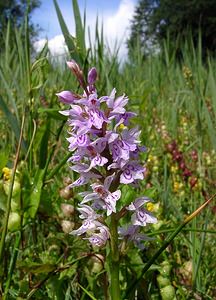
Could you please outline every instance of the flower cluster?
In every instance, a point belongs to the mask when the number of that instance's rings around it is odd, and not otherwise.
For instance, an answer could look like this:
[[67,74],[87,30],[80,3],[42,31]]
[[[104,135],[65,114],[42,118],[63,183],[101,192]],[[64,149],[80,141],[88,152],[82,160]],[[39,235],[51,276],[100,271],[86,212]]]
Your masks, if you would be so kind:
[[[91,191],[80,193],[83,198],[78,209],[81,213],[80,217],[83,221],[82,226],[72,232],[72,234],[83,235],[94,245],[103,246],[110,237],[109,229],[104,221],[104,215],[110,216],[113,213],[117,213],[117,203],[121,197],[120,184],[133,184],[144,178],[145,167],[139,164],[139,152],[145,151],[145,147],[141,147],[139,139],[140,132],[138,128],[128,128],[130,118],[137,114],[126,111],[125,107],[128,102],[128,98],[124,95],[116,97],[116,91],[114,88],[109,96],[98,97],[95,82],[97,78],[97,72],[95,68],[90,69],[86,83],[81,69],[75,61],[71,61],[67,63],[72,72],[77,78],[81,87],[85,90],[82,96],[70,91],[63,91],[57,94],[61,102],[70,105],[70,109],[59,112],[68,117],[69,135],[67,139],[69,143],[69,150],[72,154],[69,160],[72,164],[71,169],[81,175],[70,187],[80,186],[91,182]],[[128,231],[120,230],[120,235],[128,237],[138,233],[138,228],[147,224],[156,222],[156,218],[143,208],[144,204],[150,200],[143,197],[136,200],[124,209],[135,212],[131,218],[131,225]]]

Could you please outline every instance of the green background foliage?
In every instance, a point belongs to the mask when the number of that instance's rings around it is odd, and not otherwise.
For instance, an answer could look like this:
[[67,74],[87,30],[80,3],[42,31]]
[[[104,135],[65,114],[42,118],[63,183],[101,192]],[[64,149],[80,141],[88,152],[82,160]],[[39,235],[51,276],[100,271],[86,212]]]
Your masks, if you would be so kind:
[[161,47],[165,38],[166,39],[168,34],[170,41],[170,45],[173,47],[177,47],[180,52],[182,42],[188,39],[189,34],[196,48],[198,47],[199,33],[201,36],[203,51],[205,55],[209,51],[214,54],[216,47],[216,18],[215,14],[216,8],[216,2],[213,0],[178,0],[174,1],[170,0],[140,0],[137,4],[131,26],[131,34],[128,43],[129,48],[135,46],[139,42],[144,52],[145,50],[155,44]]

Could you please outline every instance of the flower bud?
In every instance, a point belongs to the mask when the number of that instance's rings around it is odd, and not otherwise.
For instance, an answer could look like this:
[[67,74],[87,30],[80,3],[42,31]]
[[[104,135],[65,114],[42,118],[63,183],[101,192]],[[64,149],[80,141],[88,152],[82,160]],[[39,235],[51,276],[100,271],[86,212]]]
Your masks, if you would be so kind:
[[192,159],[195,161],[199,160],[198,159],[198,155],[196,150],[192,150],[191,155]]
[[65,217],[71,217],[72,214],[73,216],[74,211],[74,207],[72,205],[63,203],[61,205],[61,209]]
[[216,205],[214,205],[211,209],[212,213],[215,214],[216,214]]
[[84,89],[85,90],[86,90],[86,86],[85,81],[83,75],[83,73],[78,64],[73,60],[67,62],[68,67],[70,68],[72,72],[76,77],[80,84]]
[[183,170],[186,168],[185,162],[182,160],[179,164],[180,169]]
[[67,65],[70,69],[75,75],[80,74],[78,73],[82,72],[78,64],[73,60],[70,61],[69,62],[68,60]]
[[185,169],[183,173],[183,176],[186,177],[190,177],[192,174],[190,170],[186,168]]
[[172,142],[167,145],[167,149],[170,153],[171,152],[175,149],[176,149],[177,145],[175,141]]
[[56,94],[61,102],[65,103],[66,104],[73,104],[74,102],[74,100],[76,100],[80,99],[80,96],[76,94],[69,91],[63,91],[61,92]]
[[63,220],[61,223],[61,226],[64,233],[69,233],[74,229],[75,225],[75,223],[67,220]]
[[87,79],[89,84],[91,85],[94,84],[97,78],[97,72],[95,67],[94,67],[90,69],[88,73],[88,79]]
[[195,177],[191,177],[190,181],[189,181],[191,188],[195,187],[196,183],[197,185],[198,179]]
[[183,157],[181,151],[174,149],[172,153],[173,155],[173,159],[176,161],[181,161]]

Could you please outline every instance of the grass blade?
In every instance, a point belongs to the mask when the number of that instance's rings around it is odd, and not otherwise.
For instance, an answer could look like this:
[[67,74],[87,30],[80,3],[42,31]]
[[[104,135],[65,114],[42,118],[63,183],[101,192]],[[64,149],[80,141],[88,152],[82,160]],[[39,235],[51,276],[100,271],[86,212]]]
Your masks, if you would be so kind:
[[79,57],[77,51],[77,49],[73,40],[73,38],[70,34],[66,24],[63,17],[60,9],[56,0],[53,0],[54,2],[55,7],[57,15],[61,29],[65,39],[66,44],[71,55],[71,57],[79,63]]
[[78,46],[78,48],[80,48],[83,59],[86,55],[86,51],[85,38],[85,31],[83,26],[82,23],[79,7],[77,1],[78,0],[74,0],[72,1],[73,7],[74,17],[75,21],[76,31],[76,38]]
[[[18,142],[19,139],[20,133],[20,127],[16,117],[12,114],[5,102],[0,95],[0,108],[4,113],[7,119],[9,124],[14,132],[15,136]],[[26,141],[22,141],[22,148],[25,150],[27,150],[27,146],[25,142]]]
[[213,196],[206,201],[196,210],[184,220],[182,224],[180,224],[174,232],[166,239],[165,240],[163,244],[160,248],[152,257],[146,264],[143,269],[141,274],[129,287],[126,293],[126,295],[128,295],[132,293],[136,287],[136,286],[140,281],[151,266],[160,255],[169,245],[182,229],[192,220],[215,198],[216,194],[213,195]]
[[93,300],[98,300],[93,296],[83,287],[78,283],[79,287]]

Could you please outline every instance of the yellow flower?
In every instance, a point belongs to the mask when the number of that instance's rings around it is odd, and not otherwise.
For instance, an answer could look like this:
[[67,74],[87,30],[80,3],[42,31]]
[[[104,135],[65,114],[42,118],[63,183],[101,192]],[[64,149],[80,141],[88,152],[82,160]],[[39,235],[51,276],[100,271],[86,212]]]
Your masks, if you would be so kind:
[[178,167],[177,166],[173,166],[172,164],[171,169],[172,174],[173,173],[177,173],[178,171]]
[[156,212],[157,213],[158,212],[160,208],[159,203],[156,203],[148,202],[146,206],[147,206],[147,210],[151,212]]
[[154,204],[150,202],[149,203],[148,201],[147,206],[148,211],[152,212],[154,209]]
[[151,163],[153,160],[153,155],[151,154],[149,154],[147,161],[147,162]]
[[177,192],[179,191],[180,187],[180,183],[176,181],[173,183],[173,188],[174,192],[178,193]]
[[148,160],[146,161],[151,162],[155,165],[158,165],[159,163],[158,159],[156,155],[149,154],[148,159]]
[[128,129],[126,128],[128,127],[123,124],[120,124],[119,127],[120,130]]
[[12,172],[12,169],[10,169],[6,167],[5,166],[2,170],[3,174],[3,179],[6,181],[10,180]]

